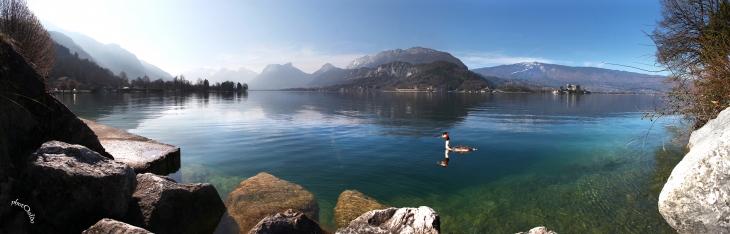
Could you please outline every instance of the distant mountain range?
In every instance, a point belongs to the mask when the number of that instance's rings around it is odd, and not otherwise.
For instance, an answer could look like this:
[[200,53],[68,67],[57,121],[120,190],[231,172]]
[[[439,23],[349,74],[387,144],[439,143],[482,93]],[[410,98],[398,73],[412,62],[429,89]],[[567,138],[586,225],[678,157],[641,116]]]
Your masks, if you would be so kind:
[[122,71],[126,73],[130,80],[147,75],[152,80],[161,78],[164,80],[171,80],[173,76],[153,65],[140,60],[132,53],[116,44],[104,44],[86,35],[62,29],[51,24],[44,24],[44,27],[48,30],[52,38],[55,42],[68,48],[71,53],[79,53],[79,58],[85,58],[98,64],[99,66],[107,68],[117,75]]
[[[373,56],[368,55],[352,61],[346,69],[338,68],[328,63],[319,70],[311,74],[304,73],[290,63],[283,65],[270,65],[248,85],[253,89],[277,89],[319,87],[329,87],[378,86],[382,88],[402,88],[420,84],[449,89],[458,89],[466,87],[478,87],[473,85],[461,86],[462,82],[471,82],[477,73],[485,83],[493,87],[508,86],[523,86],[535,89],[550,90],[571,84],[580,86],[591,91],[604,92],[612,91],[652,92],[662,88],[663,76],[651,75],[592,67],[575,67],[533,62],[474,69],[469,71],[461,61],[448,53],[420,47],[414,47],[407,50],[400,49],[385,51]],[[451,68],[443,63],[452,64],[462,70]],[[422,71],[434,72],[430,76]]]
[[295,88],[320,87],[331,86],[341,84],[352,78],[341,74],[344,72],[361,68],[375,68],[381,65],[396,62],[405,62],[412,65],[429,64],[438,61],[446,61],[456,64],[459,68],[467,69],[467,67],[458,59],[448,53],[431,49],[419,47],[415,47],[405,50],[398,49],[380,52],[376,55],[366,55],[351,62],[346,69],[338,68],[328,63],[322,66],[322,68],[311,74],[307,74],[296,68],[290,63],[283,65],[271,64],[262,73],[252,80],[249,84],[250,89],[254,90],[259,89],[276,89]]
[[592,91],[626,91],[649,92],[661,89],[665,76],[651,75],[592,67],[575,67],[534,62],[528,63],[521,63],[474,69],[471,71],[487,76],[494,76],[509,80],[547,85],[556,89],[560,86],[565,86],[570,83]]
[[270,64],[257,76],[248,83],[249,89],[256,90],[282,89],[293,88],[298,88],[305,87],[307,83],[312,80],[311,74],[306,73],[293,66],[291,62],[283,65],[277,64]]

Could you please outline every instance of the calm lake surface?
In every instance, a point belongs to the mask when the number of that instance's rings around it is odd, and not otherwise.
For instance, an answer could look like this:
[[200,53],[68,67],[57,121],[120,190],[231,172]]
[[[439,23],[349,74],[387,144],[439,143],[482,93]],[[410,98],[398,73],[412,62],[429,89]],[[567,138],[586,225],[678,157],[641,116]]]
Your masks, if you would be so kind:
[[[215,185],[223,200],[242,181],[261,172],[301,185],[317,197],[320,208],[320,223],[334,231],[333,210],[340,193],[346,190],[357,190],[389,206],[402,207],[430,206],[440,214],[442,233],[512,233],[528,230],[536,226],[546,226],[559,233],[674,233],[657,211],[658,195],[670,172],[683,155],[683,151],[669,143],[677,130],[675,122],[641,120],[643,110],[651,110],[659,98],[649,95],[603,95],[412,93],[343,93],[251,91],[246,94],[225,93],[169,95],[140,93],[122,94],[58,94],[59,98],[78,116],[180,147],[182,168],[170,176],[183,183],[206,182]],[[436,164],[444,158],[444,140],[436,137],[443,132],[450,132],[452,145],[468,145],[479,150],[467,155],[451,153],[448,168]]]

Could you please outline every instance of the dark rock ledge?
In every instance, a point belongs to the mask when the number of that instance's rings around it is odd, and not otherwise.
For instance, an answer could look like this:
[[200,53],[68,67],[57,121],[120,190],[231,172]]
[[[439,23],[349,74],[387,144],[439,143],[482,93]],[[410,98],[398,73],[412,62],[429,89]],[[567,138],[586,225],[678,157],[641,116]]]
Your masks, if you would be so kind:
[[165,233],[213,233],[226,209],[216,189],[210,184],[204,183],[180,184],[166,176],[160,176],[149,173],[137,174],[136,179],[138,184],[131,203],[123,221],[136,226],[144,228],[158,234]]
[[49,141],[28,158],[27,166],[23,172],[21,180],[26,187],[28,196],[25,201],[21,200],[29,209],[36,220],[29,226],[33,232],[44,233],[56,232],[61,233],[78,233],[82,231],[103,218],[121,218],[127,211],[128,204],[132,201],[132,194],[137,186],[137,182],[133,170],[125,164],[111,160],[81,145],[73,145],[57,141]]
[[160,175],[167,175],[177,171],[180,167],[180,148],[131,133],[95,122],[90,120],[79,118],[97,135],[100,143],[114,158],[117,161],[125,163],[134,169],[135,173],[152,173]]

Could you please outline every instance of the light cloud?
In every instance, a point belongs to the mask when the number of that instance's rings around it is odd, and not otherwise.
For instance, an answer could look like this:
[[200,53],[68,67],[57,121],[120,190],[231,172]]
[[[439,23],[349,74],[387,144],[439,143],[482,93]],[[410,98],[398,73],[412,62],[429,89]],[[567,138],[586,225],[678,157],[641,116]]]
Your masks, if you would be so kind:
[[567,62],[538,57],[520,56],[514,57],[506,55],[502,53],[492,52],[458,52],[452,53],[456,57],[460,59],[464,63],[471,69],[479,68],[484,67],[518,63],[525,62],[558,63],[565,63]]
[[605,68],[603,67],[607,64],[603,62],[583,62],[583,66],[586,67],[590,67]]
[[216,56],[218,63],[229,69],[237,69],[240,67],[244,67],[255,72],[260,73],[268,64],[283,64],[291,62],[297,68],[307,73],[312,73],[318,70],[326,63],[330,63],[337,67],[343,68],[349,63],[355,59],[364,56],[363,54],[333,54],[318,50],[310,46],[276,46],[265,44],[260,44],[245,49],[245,50],[235,54],[227,53],[223,53]]

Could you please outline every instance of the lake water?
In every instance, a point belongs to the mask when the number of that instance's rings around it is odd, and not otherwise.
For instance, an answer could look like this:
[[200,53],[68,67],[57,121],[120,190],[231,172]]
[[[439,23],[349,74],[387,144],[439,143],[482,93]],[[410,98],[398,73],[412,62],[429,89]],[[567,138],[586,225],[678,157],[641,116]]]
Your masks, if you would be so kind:
[[[389,206],[402,207],[429,206],[440,214],[442,233],[512,233],[528,230],[536,226],[546,226],[560,233],[674,233],[657,211],[658,195],[671,170],[681,158],[683,150],[669,143],[677,129],[674,122],[641,120],[644,111],[652,109],[658,98],[650,95],[602,95],[415,93],[342,93],[253,91],[246,94],[225,93],[172,95],[168,94],[67,94],[58,96],[76,115],[182,148],[181,170],[170,176],[183,183],[206,182],[214,185],[223,199],[242,181],[261,172],[301,185],[317,197],[320,208],[320,223],[334,231],[333,210],[340,193],[346,190],[357,190]],[[444,157],[444,140],[436,137],[443,132],[450,132],[452,145],[468,145],[479,150],[467,155],[451,153],[448,168],[437,165]]]

